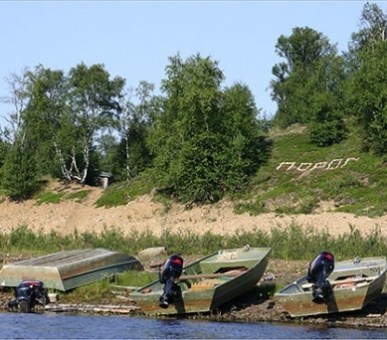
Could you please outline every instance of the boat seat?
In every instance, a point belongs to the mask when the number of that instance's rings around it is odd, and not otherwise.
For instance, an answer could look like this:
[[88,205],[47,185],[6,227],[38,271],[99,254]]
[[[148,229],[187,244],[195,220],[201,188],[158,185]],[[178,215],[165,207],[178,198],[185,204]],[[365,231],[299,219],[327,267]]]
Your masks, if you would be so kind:
[[213,261],[204,261],[200,264],[203,273],[214,273],[219,272],[220,269],[230,270],[234,270],[243,268],[248,269],[256,265],[257,261],[256,259],[251,259],[253,260],[239,260],[223,262]]
[[[349,283],[355,286],[361,286],[364,284],[369,284],[370,280],[371,282],[379,276],[373,276],[367,277],[369,276],[359,277],[353,277],[338,276],[340,277],[335,279],[329,278],[328,279],[328,280],[332,286],[336,287],[337,288],[344,288],[348,287]],[[311,283],[306,283],[302,285],[302,288],[307,291],[308,290],[312,288],[313,284]]]
[[352,284],[357,287],[363,285],[365,282],[366,286],[370,282],[379,277],[377,276],[369,276],[359,277],[355,277],[351,276],[353,277],[341,277],[338,279],[330,281],[331,285],[340,287],[342,285],[348,284]]

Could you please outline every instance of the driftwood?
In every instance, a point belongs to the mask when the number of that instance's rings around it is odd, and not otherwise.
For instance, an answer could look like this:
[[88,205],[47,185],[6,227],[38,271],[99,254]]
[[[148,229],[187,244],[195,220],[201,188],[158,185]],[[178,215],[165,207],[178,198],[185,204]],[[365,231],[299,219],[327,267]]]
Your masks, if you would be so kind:
[[127,292],[132,292],[132,291],[140,289],[142,287],[134,286],[127,286],[117,285],[111,284],[111,287],[124,290]]
[[128,306],[106,305],[96,305],[74,304],[49,304],[45,306],[45,311],[58,312],[75,312],[98,313],[107,313],[124,314],[128,314],[136,312],[142,310],[137,306]]
[[161,263],[156,263],[149,266],[150,268],[154,269],[154,268],[158,269],[162,267],[165,263],[166,262],[159,262]]

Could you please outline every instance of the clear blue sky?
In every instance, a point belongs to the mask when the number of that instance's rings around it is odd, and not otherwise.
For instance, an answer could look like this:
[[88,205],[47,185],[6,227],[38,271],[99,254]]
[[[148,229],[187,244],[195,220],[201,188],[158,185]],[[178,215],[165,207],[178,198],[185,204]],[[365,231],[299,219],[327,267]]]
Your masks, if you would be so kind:
[[[268,88],[272,76],[271,68],[281,60],[275,53],[275,45],[280,35],[290,36],[294,27],[308,27],[326,35],[332,44],[338,44],[339,51],[345,51],[352,33],[358,31],[358,24],[365,1],[0,1],[0,33],[1,37],[0,96],[8,95],[8,90],[4,78],[13,73],[20,73],[24,67],[33,68],[39,64],[49,69],[68,71],[82,62],[89,66],[99,63],[103,64],[112,77],[120,76],[126,79],[127,86],[136,87],[141,79],[153,83],[158,91],[161,80],[165,78],[165,68],[168,63],[168,58],[179,53],[183,59],[198,53],[203,57],[209,56],[217,61],[226,78],[224,86],[229,86],[236,82],[242,82],[248,86],[253,94],[258,108],[270,118],[275,112],[277,106],[271,100]],[[377,4],[386,13],[387,1],[370,1]],[[6,114],[10,109],[0,105],[0,115]]]

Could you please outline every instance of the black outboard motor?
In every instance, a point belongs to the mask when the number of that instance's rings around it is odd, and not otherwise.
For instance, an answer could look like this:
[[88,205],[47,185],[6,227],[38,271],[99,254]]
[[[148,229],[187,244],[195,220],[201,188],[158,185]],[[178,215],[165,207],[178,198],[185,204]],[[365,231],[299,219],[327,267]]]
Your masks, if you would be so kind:
[[15,298],[8,303],[8,307],[11,311],[15,308],[22,313],[30,313],[35,311],[35,307],[38,303],[38,305],[45,306],[49,301],[47,291],[43,287],[43,282],[38,280],[27,280],[25,281],[21,281],[15,289]]
[[179,278],[182,273],[183,267],[183,259],[181,256],[174,254],[169,257],[164,266],[163,272],[159,275],[159,279],[160,283],[165,283],[163,293],[160,298],[160,307],[167,309],[170,304],[174,303],[175,299],[180,298],[181,296],[181,290],[179,285],[175,281]]
[[308,276],[307,278],[308,282],[313,283],[313,301],[317,303],[322,303],[326,301],[332,294],[332,287],[327,279],[334,269],[334,255],[328,252],[322,251],[310,264],[308,270]]

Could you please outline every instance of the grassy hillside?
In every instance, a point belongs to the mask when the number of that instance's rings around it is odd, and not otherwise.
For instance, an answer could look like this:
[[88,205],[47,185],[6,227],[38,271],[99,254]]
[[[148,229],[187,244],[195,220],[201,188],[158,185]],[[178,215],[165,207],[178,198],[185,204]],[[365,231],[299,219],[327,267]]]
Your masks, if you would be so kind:
[[[327,232],[325,228],[307,229],[293,222],[284,229],[273,229],[271,233],[259,228],[259,219],[249,221],[254,228],[225,236],[214,231],[215,225],[222,225],[222,220],[216,221],[218,215],[212,221],[198,219],[211,226],[211,231],[201,235],[195,233],[196,219],[191,215],[183,217],[178,210],[178,226],[186,226],[185,233],[169,220],[167,229],[159,236],[152,235],[152,227],[161,228],[159,212],[156,216],[139,214],[135,216],[137,210],[119,212],[115,215],[108,209],[94,209],[94,207],[111,207],[124,205],[142,195],[151,193],[153,186],[145,176],[131,183],[115,183],[104,191],[100,188],[87,188],[77,185],[62,186],[55,182],[36,198],[37,205],[66,203],[70,202],[71,221],[82,224],[81,215],[93,223],[86,231],[78,231],[68,235],[61,235],[60,231],[68,225],[68,217],[51,205],[38,214],[36,208],[33,218],[41,224],[54,225],[62,219],[61,229],[53,229],[47,234],[25,223],[5,232],[4,225],[0,239],[0,254],[19,254],[25,251],[38,254],[58,251],[62,249],[75,249],[91,247],[102,247],[134,254],[147,247],[164,245],[170,252],[189,254],[206,254],[221,248],[239,247],[248,244],[252,246],[269,246],[273,248],[272,258],[297,259],[311,259],[322,249],[328,249],[339,259],[357,256],[369,256],[386,255],[386,237],[377,229],[365,237],[354,226],[344,235]],[[274,211],[278,214],[311,214],[321,209],[321,205],[328,206],[332,212],[347,212],[362,216],[377,217],[387,214],[387,168],[381,159],[361,150],[361,143],[352,137],[342,143],[328,148],[319,148],[312,145],[303,129],[294,129],[271,135],[273,144],[272,157],[259,171],[253,180],[247,193],[231,197],[236,213],[247,212],[253,215]],[[140,232],[134,229],[126,236],[120,226],[139,226],[141,219],[145,219],[145,225],[150,228]],[[171,201],[156,192],[151,198],[163,202],[166,212],[172,205]],[[110,226],[99,233],[95,232],[97,223],[103,224],[108,222]],[[92,206],[76,211],[73,202],[82,205],[85,201]],[[102,211],[108,214],[97,218],[95,211]],[[230,202],[223,202],[225,209],[230,210]],[[198,209],[200,216],[207,216],[205,211]],[[54,211],[54,220],[47,218]],[[7,205],[8,212],[11,203],[4,201]],[[220,210],[213,209],[216,215]],[[242,217],[244,225],[247,221]]]
[[[270,212],[275,212],[279,214],[310,214],[318,211],[323,205],[333,212],[343,212],[352,213],[359,216],[377,217],[387,214],[387,164],[383,163],[382,159],[362,150],[361,143],[355,133],[342,143],[329,147],[321,148],[311,144],[308,135],[303,127],[296,127],[279,133],[272,133],[270,137],[273,142],[272,154],[267,164],[261,167],[245,193],[230,197],[234,201],[235,213],[247,212],[253,215]],[[141,195],[152,192],[153,184],[144,176],[129,184],[123,183],[116,183],[110,186],[96,202],[97,207],[110,207],[123,205]],[[39,196],[39,203],[49,202],[54,203],[66,198],[81,200],[83,197],[63,197],[56,193],[46,193]],[[154,199],[162,202],[167,211],[171,205],[171,201],[161,195],[155,194]]]
[[308,136],[302,129],[295,129],[272,137],[274,143],[272,156],[267,165],[260,169],[251,186],[251,190],[246,194],[237,198],[236,211],[241,212],[247,211],[254,214],[272,211],[282,214],[314,213],[322,202],[332,201],[331,211],[352,213],[356,215],[374,217],[384,215],[387,211],[387,164],[382,164],[382,159],[362,151],[360,141],[354,137],[350,137],[342,143],[325,148],[320,148],[310,143]]

